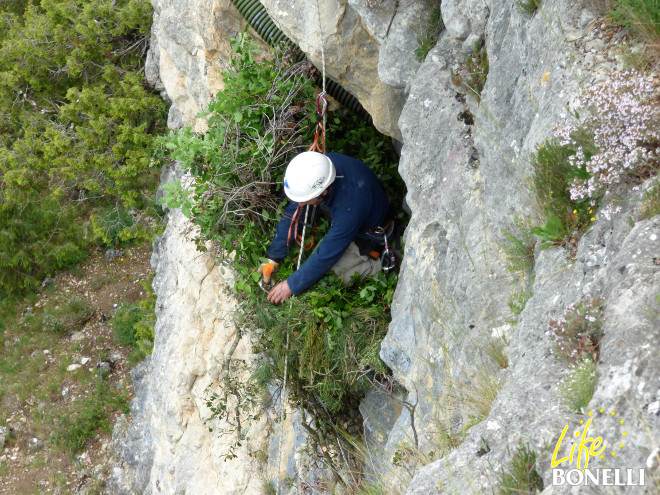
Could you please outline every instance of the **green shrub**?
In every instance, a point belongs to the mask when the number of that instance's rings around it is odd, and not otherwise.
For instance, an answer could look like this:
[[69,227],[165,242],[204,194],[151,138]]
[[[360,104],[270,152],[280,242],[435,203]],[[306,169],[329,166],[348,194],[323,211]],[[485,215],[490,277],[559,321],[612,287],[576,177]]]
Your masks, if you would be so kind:
[[[231,43],[236,53],[229,72],[224,73],[225,88],[204,114],[210,116],[208,133],[199,136],[188,129],[162,140],[162,147],[169,156],[180,161],[193,177],[192,189],[184,191],[180,183],[169,184],[164,202],[170,207],[179,207],[201,228],[197,241],[199,250],[210,240],[234,255],[224,257],[220,262],[230,264],[236,271],[236,286],[242,301],[240,327],[264,329],[253,332],[254,349],[263,356],[249,383],[242,382],[241,364],[229,360],[229,369],[223,369],[224,395],[210,391],[207,404],[213,418],[223,418],[236,433],[237,443],[241,441],[241,424],[254,414],[253,407],[261,386],[277,381],[283,384],[287,359],[288,400],[307,408],[320,421],[330,413],[346,412],[354,407],[373,377],[387,370],[378,356],[379,345],[387,330],[389,308],[397,278],[394,273],[363,281],[346,289],[334,275],[328,274],[310,290],[280,306],[272,306],[256,283],[259,276],[255,269],[265,257],[282,209],[286,202],[281,185],[285,166],[293,156],[311,145],[315,123],[313,86],[302,74],[305,65],[288,63],[292,59],[277,48],[266,57],[260,57],[249,37],[243,34]],[[341,110],[328,114],[327,146],[329,150],[348,154],[365,162],[384,182],[394,204],[399,205],[406,190],[397,172],[397,157],[391,141],[354,116]],[[280,267],[277,278],[284,280],[293,270],[299,249],[293,250]],[[315,236],[317,240],[327,232],[328,222],[320,221]]]
[[164,125],[165,109],[161,98],[146,86],[141,69],[151,21],[151,4],[137,0],[120,0],[116,2],[72,0],[53,0],[45,2],[17,2],[0,4],[0,121],[0,181],[3,185],[0,206],[0,298],[37,288],[46,275],[73,265],[82,259],[90,242],[87,219],[110,206],[141,208],[157,186],[157,170],[149,167],[153,137]]
[[499,495],[510,495],[533,494],[540,493],[543,489],[543,481],[536,469],[536,453],[527,445],[521,440],[509,464],[507,472],[501,472],[500,482]]
[[387,313],[396,283],[396,276],[381,274],[378,279],[367,279],[358,286],[344,288],[341,280],[333,276],[325,277],[311,290],[293,299],[292,303],[279,306],[264,305],[261,300],[253,300],[256,310],[255,322],[258,327],[266,329],[260,339],[259,349],[263,356],[257,376],[261,376],[264,384],[273,378],[284,378],[287,332],[290,332],[288,370],[292,393],[290,399],[302,404],[311,402],[328,409],[332,413],[346,412],[355,407],[360,397],[369,386],[369,382],[364,375],[370,372],[371,376],[386,373],[386,368],[379,357],[379,346],[387,331],[388,322]]
[[156,320],[155,309],[156,299],[156,295],[153,289],[152,284],[155,274],[152,274],[147,280],[140,283],[148,295],[139,302],[139,306],[142,311],[142,317],[134,326],[134,335],[138,351],[142,354],[147,355],[151,354],[155,338],[154,328]]
[[117,206],[106,209],[108,210],[92,217],[92,228],[95,235],[107,246],[116,246],[119,242],[121,233],[125,232],[136,223],[133,217],[125,208]]
[[148,279],[141,284],[147,293],[147,297],[142,300],[137,304],[122,303],[117,309],[111,321],[115,332],[115,339],[118,344],[123,345],[130,345],[136,349],[137,355],[133,356],[132,360],[137,360],[141,359],[145,356],[151,354],[154,340],[155,310],[156,295],[151,285],[154,275],[152,274]]
[[559,384],[559,391],[566,403],[573,412],[580,413],[586,409],[593,395],[596,381],[596,365],[592,359],[587,357],[572,367],[570,375],[562,380]]
[[115,341],[121,345],[128,345],[136,347],[137,345],[135,337],[135,325],[143,318],[143,313],[139,306],[126,303],[120,304],[112,318],[112,323],[115,333]]

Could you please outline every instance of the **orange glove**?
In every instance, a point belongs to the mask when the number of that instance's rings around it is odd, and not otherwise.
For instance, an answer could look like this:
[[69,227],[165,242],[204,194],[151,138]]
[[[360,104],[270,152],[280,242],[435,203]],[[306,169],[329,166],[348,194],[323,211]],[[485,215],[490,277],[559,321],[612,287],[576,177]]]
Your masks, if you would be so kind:
[[276,261],[269,259],[267,263],[263,263],[259,269],[263,278],[263,282],[265,285],[269,285],[273,282],[270,282],[280,266],[280,264]]

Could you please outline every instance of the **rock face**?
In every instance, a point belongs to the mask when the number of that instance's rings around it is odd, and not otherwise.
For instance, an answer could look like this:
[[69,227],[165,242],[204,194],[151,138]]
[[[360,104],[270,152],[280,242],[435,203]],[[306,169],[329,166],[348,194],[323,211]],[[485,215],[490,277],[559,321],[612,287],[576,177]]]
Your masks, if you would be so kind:
[[202,0],[153,0],[154,18],[152,29],[151,46],[148,54],[145,72],[148,82],[163,93],[172,103],[168,123],[169,127],[176,128],[186,125],[193,125],[199,130],[205,130],[204,120],[195,120],[196,115],[205,108],[218,91],[223,88],[221,72],[227,69],[232,52],[229,41],[244,30],[246,23],[229,0],[214,1]]
[[[380,69],[380,38],[386,38],[393,24],[392,15],[398,16],[395,6],[400,2],[393,0],[384,0],[369,19],[369,25],[365,22],[348,0],[334,0],[315,2],[304,0],[264,0],[263,4],[275,22],[307,55],[318,68],[322,68],[322,49],[325,53],[326,71],[329,77],[337,81],[356,97],[373,118],[374,124],[380,131],[400,140],[400,133],[397,126],[397,120],[405,99],[405,87],[419,63],[414,60],[414,53],[407,52],[397,60],[395,65]],[[395,52],[401,56],[400,47],[396,46],[387,51],[392,60],[396,58]],[[412,17],[401,17],[393,32],[400,32],[399,25]],[[381,70],[388,75],[388,82],[379,78]],[[418,13],[414,0],[405,1]]]
[[[134,493],[143,490],[147,493],[212,493],[211,487],[221,485],[247,493],[258,493],[259,477],[249,475],[255,471],[247,456],[238,463],[234,461],[224,462],[220,455],[214,455],[213,446],[223,440],[210,433],[203,421],[211,415],[205,401],[212,394],[207,388],[213,386],[214,369],[231,346],[236,329],[231,322],[231,313],[235,306],[228,284],[232,281],[222,276],[212,257],[196,252],[189,223],[179,210],[169,212],[167,229],[154,247],[152,264],[157,271],[154,288],[158,297],[157,308],[156,340],[153,353],[143,367],[142,379],[138,381],[137,396],[132,407],[135,421],[145,421],[140,429],[147,433],[123,442],[124,448],[123,457],[128,465],[138,465],[142,471],[135,476],[122,473],[116,468],[112,474],[127,489],[122,493]],[[242,344],[235,353],[236,358],[243,358],[251,351]],[[137,461],[133,457],[147,454],[145,458]],[[199,470],[198,465],[206,465],[209,469]],[[223,446],[228,450],[231,439]],[[143,465],[149,465],[146,473]]]
[[[329,476],[324,466],[318,465],[301,451],[307,435],[301,424],[301,416],[285,402],[285,421],[279,422],[281,412],[280,391],[276,388],[258,419],[248,413],[241,419],[248,424],[241,441],[237,443],[237,430],[225,419],[211,419],[212,412],[208,404],[214,392],[223,394],[223,363],[229,354],[238,379],[246,383],[253,370],[254,358],[249,339],[245,337],[235,342],[238,329],[235,318],[238,307],[234,291],[231,270],[217,265],[215,256],[208,252],[200,253],[194,243],[195,229],[179,209],[168,212],[167,229],[155,243],[151,262],[157,273],[153,283],[157,298],[154,352],[133,370],[131,376],[136,396],[131,405],[131,422],[122,416],[113,433],[113,444],[118,459],[111,471],[106,493],[116,495],[171,493],[220,494],[227,493],[262,494],[266,483],[271,480],[281,484],[279,493],[300,493],[300,483]],[[162,183],[182,178],[182,173],[176,166],[163,170]],[[286,478],[297,481],[292,484],[283,484]]]
[[[453,2],[443,2],[443,13],[448,30],[416,74],[399,122],[404,144],[399,168],[409,189],[408,200],[414,215],[406,234],[406,255],[392,310],[393,321],[380,353],[417,402],[417,427],[422,451],[439,450],[438,429],[453,436],[460,425],[470,425],[476,393],[483,402],[490,387],[501,387],[486,419],[470,429],[462,444],[442,459],[425,466],[404,492],[408,494],[442,493],[441,486],[476,487],[478,492],[489,491],[506,467],[520,439],[538,453],[537,468],[547,488],[553,481],[547,444],[553,446],[564,426],[578,424],[561,399],[556,384],[568,371],[552,357],[550,340],[546,335],[550,318],[559,318],[566,307],[586,297],[602,294],[609,303],[605,315],[605,336],[598,366],[598,385],[590,407],[615,412],[638,433],[633,448],[620,451],[616,467],[640,468],[656,444],[642,433],[647,428],[658,432],[658,416],[642,414],[657,394],[660,363],[652,349],[659,336],[658,321],[644,314],[659,289],[660,271],[651,265],[653,240],[660,235],[658,218],[639,223],[632,229],[624,219],[636,217],[635,199],[611,222],[599,217],[581,243],[575,261],[562,248],[537,252],[532,296],[515,326],[506,325],[510,315],[506,305],[514,290],[498,243],[504,242],[501,229],[510,227],[516,214],[540,223],[527,184],[531,173],[526,157],[565,117],[566,107],[594,76],[581,70],[574,46],[558,35],[561,27],[579,36],[593,18],[591,14],[558,2],[543,2],[545,16],[528,17],[504,2],[490,2],[487,24],[483,18],[484,11],[474,12],[469,1],[453,11]],[[458,64],[459,41],[473,34],[485,38],[491,68],[479,104],[468,95],[464,105],[445,67]],[[491,336],[504,331],[508,344],[509,368],[500,371],[487,351]],[[411,438],[410,416],[403,413],[392,431],[386,451],[393,453]],[[605,439],[621,437],[616,425],[598,425]],[[474,115],[474,125],[467,125],[463,116],[466,108]],[[466,25],[466,29],[449,31],[451,26]]]
[[[520,442],[537,453],[536,468],[548,493],[582,493],[568,485],[554,486],[551,462],[555,445],[565,425],[570,429],[558,455],[568,454],[573,433],[588,416],[573,414],[563,402],[557,385],[570,371],[552,356],[547,324],[584,297],[604,296],[604,328],[589,433],[606,440],[608,460],[593,458],[589,467],[646,469],[647,487],[611,487],[614,493],[652,493],[654,478],[660,475],[652,454],[659,438],[660,360],[656,349],[660,338],[660,216],[636,222],[643,189],[629,194],[610,221],[598,214],[573,257],[564,248],[536,249],[533,276],[524,287],[514,285],[501,244],[517,215],[537,225],[543,221],[531,193],[528,155],[564,121],[583,87],[605,79],[622,64],[613,58],[616,40],[603,37],[592,12],[565,0],[545,0],[540,11],[530,16],[509,0],[442,0],[442,13],[446,31],[422,63],[414,53],[433,4],[410,0],[263,0],[275,23],[320,66],[323,46],[327,73],[359,98],[379,129],[403,143],[400,171],[408,187],[408,203],[413,213],[406,234],[405,255],[392,309],[392,322],[380,354],[405,390],[396,406],[372,390],[361,406],[369,451],[366,479],[381,485],[386,494],[485,493],[496,491]],[[197,252],[190,240],[190,225],[178,211],[171,211],[166,232],[155,246],[158,319],[154,354],[137,372],[133,422],[117,442],[121,460],[112,474],[114,493],[263,493],[263,480],[286,474],[296,481],[284,493],[305,493],[322,469],[306,465],[299,451],[305,437],[296,414],[290,414],[282,442],[276,421],[278,403],[259,422],[235,459],[223,461],[230,444],[207,430],[207,386],[218,386],[218,365],[233,342],[231,275],[222,275],[211,256]],[[228,38],[243,29],[229,1],[154,2],[156,12],[147,77],[173,101],[170,126],[195,125],[194,116],[222,84],[218,75],[228,57]],[[473,46],[483,40],[490,66],[479,100],[452,77]],[[508,304],[521,288],[534,293],[515,319]],[[251,348],[243,341],[234,357],[250,364]],[[268,460],[260,463],[247,454],[261,451]]]

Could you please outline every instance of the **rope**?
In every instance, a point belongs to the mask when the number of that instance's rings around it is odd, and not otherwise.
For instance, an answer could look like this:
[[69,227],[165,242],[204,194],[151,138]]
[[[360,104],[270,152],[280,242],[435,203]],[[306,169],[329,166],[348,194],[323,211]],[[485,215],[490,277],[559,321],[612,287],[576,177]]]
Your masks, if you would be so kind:
[[[305,228],[308,223],[307,212],[307,208],[305,211],[305,217],[303,227],[303,235],[298,234],[298,228],[300,217],[301,207],[299,204],[292,216],[287,237],[286,246],[290,247],[292,237],[297,244],[306,250],[308,250],[312,248],[314,244],[314,235],[310,235],[310,240],[308,244],[304,244],[304,234]],[[300,260],[297,267],[300,268]],[[316,232],[316,228],[311,230]],[[311,218],[315,218],[313,214]]]
[[[326,96],[326,65],[323,38],[323,32],[319,4],[319,0],[316,3],[317,16],[320,33],[322,64],[322,92],[318,95],[316,100],[317,110],[317,127],[313,144],[308,151],[317,151],[325,155],[325,137],[327,101]],[[285,397],[288,378],[288,365],[290,334],[290,329],[287,327],[287,332],[285,349],[284,377],[281,398],[280,426],[281,430],[278,452],[278,464],[277,491],[279,492],[280,485],[281,463],[284,432],[285,402]],[[309,205],[306,205],[305,212],[300,250],[297,265],[297,270],[301,266],[306,230],[308,219]]]
[[[326,116],[327,102],[325,90],[324,90],[316,97],[317,126],[314,141],[308,150],[309,151],[316,151],[325,154],[325,134]],[[323,76],[323,80],[325,83],[325,76]],[[319,145],[319,138],[321,142]]]

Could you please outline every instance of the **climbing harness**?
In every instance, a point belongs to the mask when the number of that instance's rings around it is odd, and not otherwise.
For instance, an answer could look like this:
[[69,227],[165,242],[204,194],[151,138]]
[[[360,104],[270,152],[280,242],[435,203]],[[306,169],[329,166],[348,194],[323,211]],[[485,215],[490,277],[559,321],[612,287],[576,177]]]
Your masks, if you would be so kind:
[[381,227],[377,227],[374,232],[377,234],[382,234],[384,238],[384,249],[381,258],[382,268],[385,273],[392,271],[396,266],[396,257],[394,251],[390,248],[385,228]]

